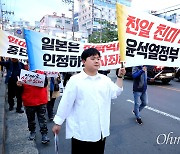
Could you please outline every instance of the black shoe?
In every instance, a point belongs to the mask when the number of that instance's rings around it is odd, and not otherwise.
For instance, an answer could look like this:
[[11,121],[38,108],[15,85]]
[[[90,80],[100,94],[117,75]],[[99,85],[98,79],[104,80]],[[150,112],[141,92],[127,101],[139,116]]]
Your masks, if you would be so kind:
[[144,123],[142,122],[141,118],[137,118],[136,121],[137,123],[141,125],[142,124]]
[[49,121],[53,121],[54,117],[50,117],[49,120]]
[[31,131],[28,139],[31,140],[35,140],[36,136],[36,132],[32,131],[32,133]]
[[17,113],[24,113],[24,112],[21,108],[20,110],[16,110]]
[[50,142],[50,140],[47,136],[47,134],[43,134],[42,137],[42,144],[46,144],[46,143]]
[[15,107],[9,107],[9,111],[12,111],[14,108]]

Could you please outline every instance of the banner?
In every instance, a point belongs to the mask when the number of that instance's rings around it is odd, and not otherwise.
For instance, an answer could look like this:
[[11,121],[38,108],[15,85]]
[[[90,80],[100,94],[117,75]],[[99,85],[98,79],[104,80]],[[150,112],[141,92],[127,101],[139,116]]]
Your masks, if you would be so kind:
[[101,68],[99,68],[103,70],[119,68],[120,67],[119,58],[119,46],[118,42],[105,43],[99,44],[86,44],[79,42],[69,40],[65,40],[57,37],[46,34],[25,29],[24,31],[26,43],[27,47],[28,59],[30,66],[30,70],[37,70],[61,72],[73,72],[80,71],[82,70],[81,55],[84,50],[91,47],[95,47],[96,48],[100,51],[101,55]]
[[[81,61],[81,53],[86,49],[92,47],[96,48],[100,51],[101,55],[101,65],[100,70],[115,69],[121,67],[120,60],[125,62],[125,67],[130,67],[140,65],[153,65],[173,67],[180,67],[180,56],[179,52],[180,36],[180,30],[176,24],[172,23],[160,18],[149,14],[144,12],[140,12],[121,5],[117,3],[117,7],[118,20],[121,19],[118,23],[122,22],[120,28],[118,25],[118,30],[119,35],[123,35],[119,43],[117,42],[104,43],[92,44],[78,42],[69,40],[65,40],[57,37],[46,34],[25,29],[24,31],[27,48],[28,58],[30,66],[30,70],[38,70],[60,72],[72,72],[81,71],[83,67]],[[119,31],[123,30],[120,34],[119,32]],[[118,51],[121,46],[120,52]]]
[[[141,65],[154,65],[163,66],[176,67],[180,67],[180,56],[179,52],[180,48],[180,31],[179,27],[175,24],[167,21],[166,20],[152,15],[144,12],[139,12],[137,11],[117,3],[117,16],[119,16],[117,19],[120,24],[125,26],[125,32],[125,36],[121,37],[126,40],[119,40],[125,42],[126,50],[125,48],[126,60],[126,67]],[[118,26],[118,32],[124,31],[124,29],[120,29],[124,26]],[[121,42],[120,45],[121,47]]]
[[1,57],[5,57],[21,59],[27,59],[28,57],[27,58],[26,44],[24,39],[21,39],[6,32],[2,30],[0,30],[0,55]]

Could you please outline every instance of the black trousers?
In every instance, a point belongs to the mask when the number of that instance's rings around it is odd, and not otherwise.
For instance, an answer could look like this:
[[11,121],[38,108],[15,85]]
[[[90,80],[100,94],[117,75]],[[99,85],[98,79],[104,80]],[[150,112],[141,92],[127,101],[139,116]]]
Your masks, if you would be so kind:
[[26,116],[27,116],[28,124],[29,131],[35,131],[36,129],[35,115],[37,114],[37,117],[39,124],[41,134],[46,134],[48,133],[47,122],[46,117],[45,119],[46,108],[46,104],[42,104],[44,105],[34,106],[25,106]]
[[56,98],[52,98],[52,95],[53,91],[50,91],[50,101],[48,101],[47,106],[48,117],[51,118],[55,117],[54,116],[54,112],[53,111],[54,105]]
[[104,154],[105,142],[106,138],[105,137],[102,141],[102,139],[96,142],[91,142],[81,141],[74,138],[73,137],[71,141],[72,143],[72,154]]
[[14,99],[16,96],[17,100],[17,108],[15,109],[20,110],[22,107],[22,87],[18,87],[16,83],[16,81],[11,81],[11,79],[8,83],[8,99],[9,107],[14,107]]

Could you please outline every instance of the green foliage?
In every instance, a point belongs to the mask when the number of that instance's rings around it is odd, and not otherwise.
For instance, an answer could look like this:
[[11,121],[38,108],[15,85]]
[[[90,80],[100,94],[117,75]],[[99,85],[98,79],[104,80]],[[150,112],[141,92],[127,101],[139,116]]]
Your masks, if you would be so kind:
[[101,31],[102,36],[100,41],[100,30],[92,33],[89,37],[88,42],[91,43],[100,43],[100,42],[104,43],[111,42],[119,40],[118,39],[117,27],[115,25],[111,25],[109,22],[105,21],[101,22],[103,28],[102,29],[102,33]]

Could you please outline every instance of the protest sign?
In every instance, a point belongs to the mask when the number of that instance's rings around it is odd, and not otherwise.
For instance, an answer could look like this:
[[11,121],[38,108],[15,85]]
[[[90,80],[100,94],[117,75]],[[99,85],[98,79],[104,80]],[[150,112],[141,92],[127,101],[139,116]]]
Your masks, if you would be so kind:
[[40,74],[25,70],[21,69],[20,77],[19,80],[24,84],[26,84],[39,87],[44,87],[45,76],[44,74]]
[[59,73],[60,72],[48,71],[44,71],[44,73],[45,73],[47,77],[52,77],[57,78]]

